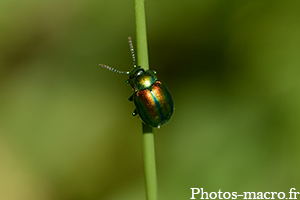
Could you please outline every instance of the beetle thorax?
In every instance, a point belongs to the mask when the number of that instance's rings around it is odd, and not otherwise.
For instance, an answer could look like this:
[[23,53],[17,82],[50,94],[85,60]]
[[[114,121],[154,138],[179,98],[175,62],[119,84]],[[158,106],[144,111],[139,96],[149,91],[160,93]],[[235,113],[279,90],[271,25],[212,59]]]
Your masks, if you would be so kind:
[[130,79],[128,80],[131,86],[134,90],[135,91],[137,91],[151,87],[151,86],[157,79],[153,72],[149,70],[145,71],[141,68],[142,69],[135,70],[134,73],[137,76],[131,76],[134,75],[130,73]]

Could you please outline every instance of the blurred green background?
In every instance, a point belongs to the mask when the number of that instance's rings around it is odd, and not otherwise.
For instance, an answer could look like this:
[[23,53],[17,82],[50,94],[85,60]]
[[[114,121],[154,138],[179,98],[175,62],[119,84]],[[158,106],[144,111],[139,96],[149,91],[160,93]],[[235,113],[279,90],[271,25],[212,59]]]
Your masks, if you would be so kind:
[[[146,1],[146,9],[150,66],[157,71],[158,77],[166,83],[174,98],[176,110],[172,120],[159,130],[155,129],[159,199],[185,200],[191,198],[191,187],[203,188],[208,192],[243,192],[260,191],[287,192],[293,187],[300,191],[299,157],[300,153],[300,78],[300,1],[207,1],[203,0],[169,1]],[[124,71],[133,68],[127,39],[131,35],[135,46],[134,1],[115,0],[111,1],[73,1],[69,0],[39,1],[1,0],[0,5],[0,200],[84,200],[91,199],[110,200],[117,199],[140,200],[145,199],[142,150],[141,121],[131,115],[135,105],[127,100],[132,93],[130,86],[124,82],[129,78],[98,67],[100,62]]]

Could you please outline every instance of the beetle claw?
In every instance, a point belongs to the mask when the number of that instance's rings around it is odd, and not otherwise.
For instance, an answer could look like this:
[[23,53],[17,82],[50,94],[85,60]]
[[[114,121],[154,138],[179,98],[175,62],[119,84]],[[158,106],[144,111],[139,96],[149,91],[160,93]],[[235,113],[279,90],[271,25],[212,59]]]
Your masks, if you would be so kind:
[[133,95],[131,95],[128,100],[131,101],[133,101]]
[[134,116],[138,115],[137,114],[137,110],[135,109],[132,114]]

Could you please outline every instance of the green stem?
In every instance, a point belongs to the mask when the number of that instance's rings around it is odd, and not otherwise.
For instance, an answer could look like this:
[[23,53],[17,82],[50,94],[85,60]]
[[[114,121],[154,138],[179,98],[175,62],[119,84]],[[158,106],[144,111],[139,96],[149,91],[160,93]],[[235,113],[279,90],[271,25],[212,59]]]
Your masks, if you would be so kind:
[[[154,136],[152,128],[142,123],[143,129],[143,144],[144,164],[145,178],[146,190],[146,194],[147,200],[157,200],[157,183],[156,170],[155,151]],[[144,0],[135,0],[135,8],[136,30],[137,56],[138,66],[142,66],[145,70],[149,69],[148,52],[147,41],[146,26],[145,13]]]
[[145,13],[144,0],[135,0],[135,12],[136,28],[136,32],[137,52],[137,57],[138,65],[143,67],[146,70],[150,69],[149,68],[148,54],[147,39],[146,28]]
[[146,189],[146,194],[147,200],[157,200],[157,185],[156,168],[155,155],[155,151],[154,136],[152,128],[144,124],[143,125],[143,144],[144,164],[145,177]]

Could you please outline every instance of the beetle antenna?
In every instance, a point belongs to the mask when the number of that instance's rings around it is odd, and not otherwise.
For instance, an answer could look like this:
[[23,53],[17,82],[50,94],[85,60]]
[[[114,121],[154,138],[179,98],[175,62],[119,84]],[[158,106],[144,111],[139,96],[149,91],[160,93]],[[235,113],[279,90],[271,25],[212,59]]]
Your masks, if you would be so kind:
[[128,74],[131,72],[127,71],[121,71],[116,69],[103,64],[99,64],[99,66],[100,66],[114,72],[124,74]]
[[135,68],[136,66],[136,60],[135,56],[134,49],[131,38],[132,37],[128,37],[128,40],[129,44],[132,57],[133,60],[133,64]]

